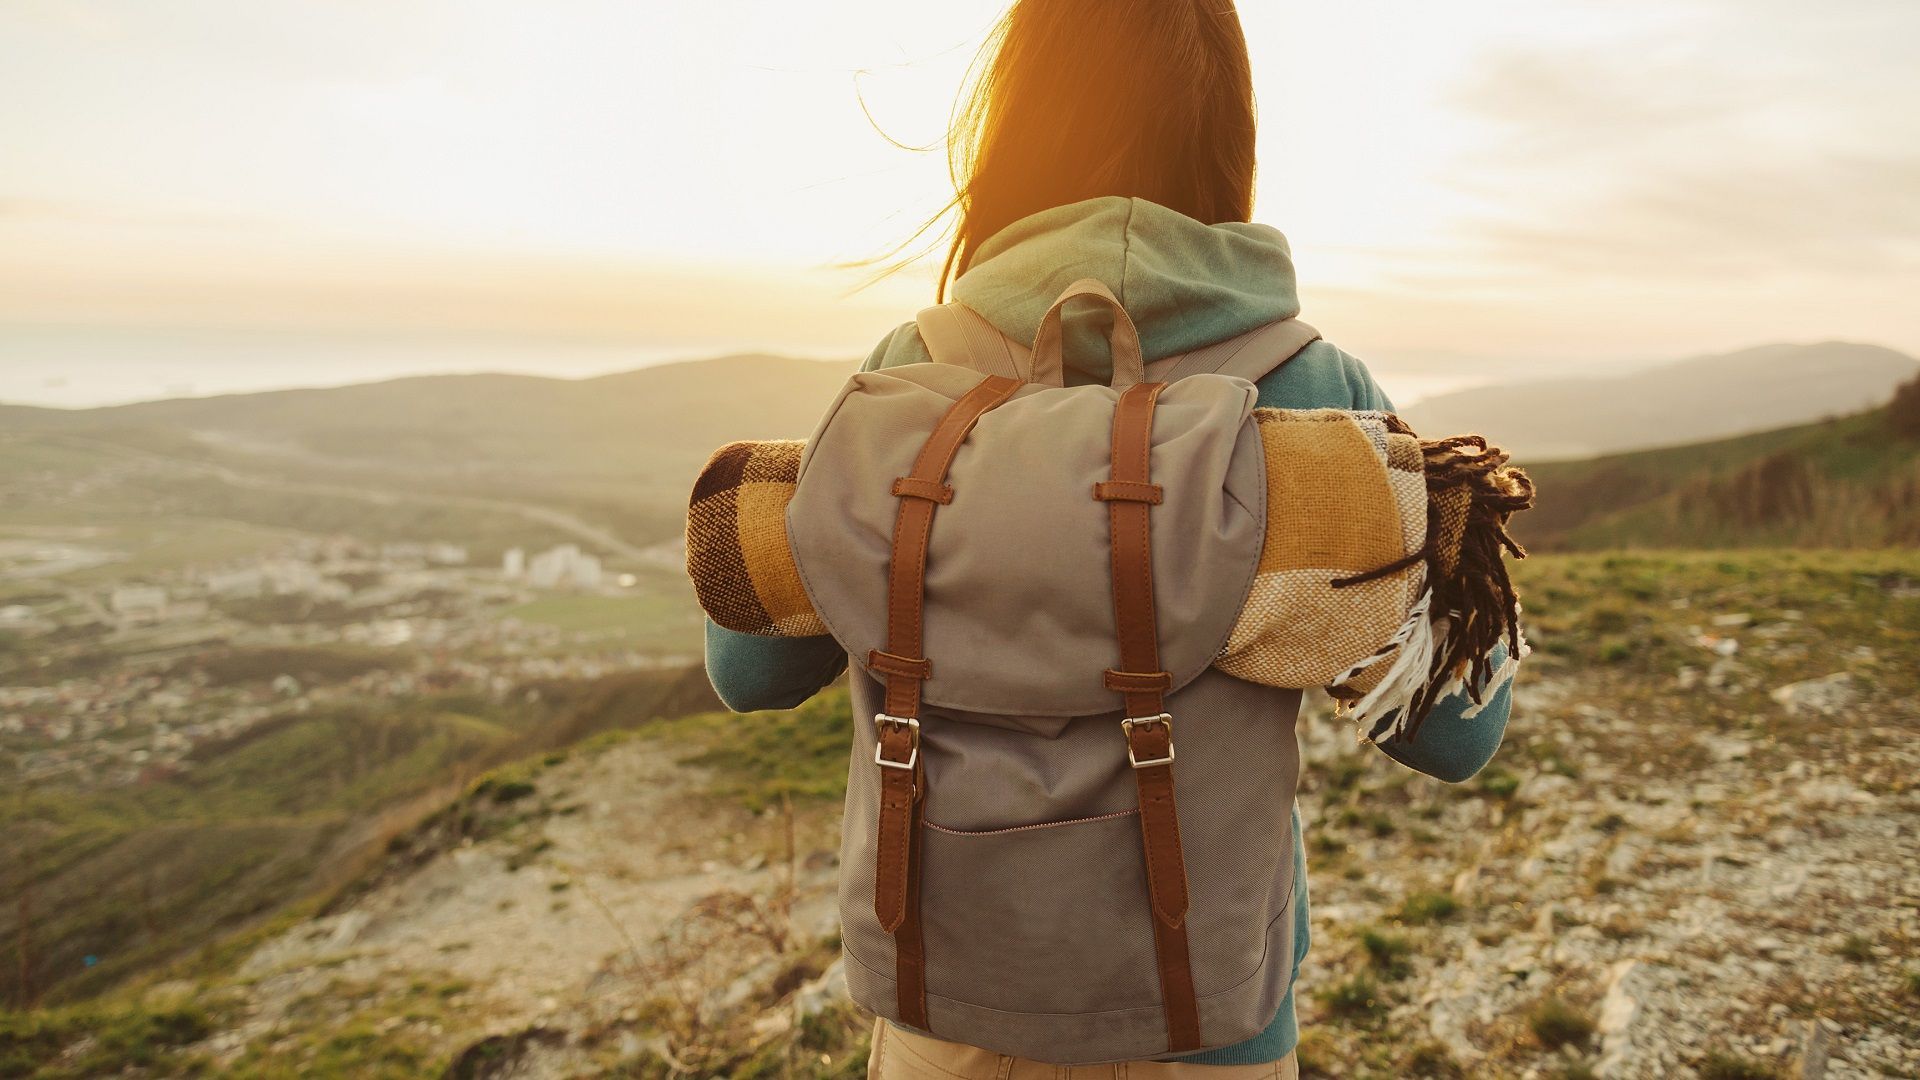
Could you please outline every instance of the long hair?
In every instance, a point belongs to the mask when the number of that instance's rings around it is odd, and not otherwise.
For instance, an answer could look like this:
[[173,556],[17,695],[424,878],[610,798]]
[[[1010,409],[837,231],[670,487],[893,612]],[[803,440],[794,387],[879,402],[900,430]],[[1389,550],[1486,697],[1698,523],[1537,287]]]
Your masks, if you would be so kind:
[[951,282],[970,266],[981,245],[1002,228],[1036,212],[1100,196],[1138,196],[1210,224],[1251,219],[1255,163],[1255,112],[1248,52],[1233,0],[1016,0],[984,46],[974,79],[956,106],[948,160],[956,195],[935,222],[953,212],[957,219],[936,290],[942,301]]

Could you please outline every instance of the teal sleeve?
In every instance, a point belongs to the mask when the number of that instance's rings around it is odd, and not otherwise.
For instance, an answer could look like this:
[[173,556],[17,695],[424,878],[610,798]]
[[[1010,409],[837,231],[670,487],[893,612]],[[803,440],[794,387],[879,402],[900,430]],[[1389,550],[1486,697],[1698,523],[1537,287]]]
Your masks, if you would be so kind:
[[705,656],[707,675],[725,706],[738,712],[796,707],[838,677],[847,665],[847,654],[831,636],[791,638],[744,634],[720,627],[709,619],[706,623]]
[[1261,407],[1298,409],[1323,408],[1392,411],[1392,403],[1360,360],[1322,340],[1310,343],[1288,362],[1259,380],[1257,405]]
[[[1483,707],[1471,718],[1464,715],[1473,705],[1464,689],[1437,702],[1411,741],[1388,740],[1375,744],[1390,757],[1416,770],[1449,783],[1460,783],[1474,776],[1490,761],[1501,744],[1511,710],[1513,679],[1508,679],[1488,697]],[[1491,659],[1496,670],[1506,660],[1507,650],[1503,643],[1497,647]]]

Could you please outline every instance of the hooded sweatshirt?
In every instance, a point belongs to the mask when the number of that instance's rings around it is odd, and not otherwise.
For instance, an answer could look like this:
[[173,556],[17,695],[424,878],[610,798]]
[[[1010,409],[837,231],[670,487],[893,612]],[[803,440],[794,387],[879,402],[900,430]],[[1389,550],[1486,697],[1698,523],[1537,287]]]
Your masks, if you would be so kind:
[[[1138,327],[1145,362],[1209,345],[1300,312],[1291,254],[1285,237],[1269,226],[1236,222],[1208,225],[1146,200],[1105,196],[1044,211],[1014,222],[981,245],[971,266],[954,282],[954,299],[969,306],[1014,340],[1031,341],[1053,300],[1077,279],[1094,277],[1114,292]],[[726,630],[706,623],[706,669],[721,700],[736,711],[795,707],[841,675],[849,659],[832,638],[765,638]],[[1468,779],[1490,760],[1503,735],[1511,704],[1510,681],[1475,710],[1464,693],[1438,702],[1412,741],[1378,747],[1410,768],[1453,783]],[[1257,383],[1260,407],[1391,410],[1391,403],[1359,360],[1320,339]],[[1106,337],[1112,315],[1099,304],[1075,300],[1063,312],[1063,352],[1068,385],[1108,383],[1112,372]],[[1241,1065],[1274,1062],[1292,1052],[1299,1040],[1292,987],[1266,1031],[1243,1043],[1179,1059],[1198,1064]],[[1295,983],[1311,942],[1304,833],[1295,805]],[[868,371],[931,360],[911,321],[884,337],[862,368]]]

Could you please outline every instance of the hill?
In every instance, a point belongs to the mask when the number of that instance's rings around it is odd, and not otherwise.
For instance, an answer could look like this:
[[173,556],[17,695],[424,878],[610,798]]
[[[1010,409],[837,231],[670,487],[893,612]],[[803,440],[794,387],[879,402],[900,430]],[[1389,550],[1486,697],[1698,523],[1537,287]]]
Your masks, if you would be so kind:
[[[1322,699],[1302,720],[1301,808],[1312,869],[1312,949],[1298,985],[1302,1077],[1774,1077],[1815,1075],[1829,1054],[1851,1075],[1903,1075],[1920,1034],[1910,912],[1920,848],[1920,751],[1905,734],[1919,717],[1920,559],[1908,552],[1548,555],[1519,567],[1539,650],[1516,688],[1515,720],[1493,765],[1471,783],[1446,787],[1362,746]],[[836,929],[837,824],[851,718],[845,691],[831,690],[795,711],[664,719],[506,766],[469,784],[414,828],[396,833],[370,871],[315,917],[232,943],[215,957],[76,1006],[0,1015],[0,1074],[59,1079],[111,1075],[277,1077],[610,1077],[847,1080],[864,1074],[867,1022],[845,1000]]]
[[[739,438],[805,438],[850,372],[853,364],[746,355],[657,366],[578,381],[499,374],[418,377],[350,386],[158,401],[86,410],[3,407],[5,427],[18,435],[88,439],[199,466],[243,470],[248,476],[342,485],[361,490],[452,494],[528,503],[572,514],[631,543],[652,543],[676,535],[690,482],[713,448]],[[226,508],[223,517],[284,519],[281,507],[252,516],[243,508]]]
[[[596,734],[710,709],[718,704],[701,670],[630,671],[597,679],[531,683],[494,702],[473,695],[439,694],[406,701],[368,697],[310,708],[295,704],[242,734],[197,748],[184,769],[159,770],[130,787],[92,789],[50,782],[18,784],[0,804],[0,843],[12,902],[0,910],[0,936],[20,953],[0,974],[0,1000],[70,1000],[95,994],[134,974],[187,957],[279,913],[320,904],[386,852],[387,841],[445,803],[479,773],[502,762],[569,746]],[[264,659],[269,673],[286,669],[285,658]]]
[[[1538,548],[1753,547],[1757,546],[1858,547],[1920,544],[1920,431],[1884,407],[1856,415],[1720,440],[1577,461],[1529,464],[1539,492],[1536,508],[1516,521],[1516,532],[1525,544]],[[1901,392],[1920,397],[1920,380]]]
[[1483,431],[1498,435],[1500,443],[1526,461],[1569,459],[1700,441],[1784,427],[1852,413],[1886,402],[1896,386],[1920,373],[1920,361],[1891,349],[1865,344],[1830,342],[1809,345],[1775,344],[1679,361],[1615,377],[1553,380],[1465,390],[1436,396],[1408,406],[1402,413],[1421,432]]

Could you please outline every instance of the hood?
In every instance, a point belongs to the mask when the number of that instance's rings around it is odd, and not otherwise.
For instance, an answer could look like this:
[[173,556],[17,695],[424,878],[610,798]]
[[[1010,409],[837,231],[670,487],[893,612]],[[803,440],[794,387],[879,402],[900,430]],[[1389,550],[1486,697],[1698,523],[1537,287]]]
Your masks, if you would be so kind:
[[[1189,351],[1299,313],[1295,278],[1287,239],[1270,226],[1235,222],[1210,225],[1143,199],[1108,196],[1054,208],[1023,218],[991,237],[979,250],[972,265],[954,284],[953,298],[977,311],[1016,341],[1031,342],[1051,301],[1074,280],[1092,276],[1112,290],[1137,324],[1146,361]],[[1064,315],[1066,365],[1087,378],[1105,382],[1112,371],[1104,339],[1111,319],[1103,306],[1076,300]]]

